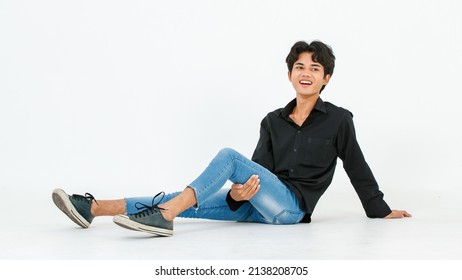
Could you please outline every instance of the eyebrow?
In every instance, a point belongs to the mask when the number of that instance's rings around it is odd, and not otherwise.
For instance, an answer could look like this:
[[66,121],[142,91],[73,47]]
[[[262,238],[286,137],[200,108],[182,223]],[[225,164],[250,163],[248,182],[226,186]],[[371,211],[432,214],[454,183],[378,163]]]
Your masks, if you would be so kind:
[[[322,65],[318,63],[314,63],[309,66],[316,67],[322,67]],[[293,65],[299,65],[304,66],[304,64],[300,62],[297,62]]]

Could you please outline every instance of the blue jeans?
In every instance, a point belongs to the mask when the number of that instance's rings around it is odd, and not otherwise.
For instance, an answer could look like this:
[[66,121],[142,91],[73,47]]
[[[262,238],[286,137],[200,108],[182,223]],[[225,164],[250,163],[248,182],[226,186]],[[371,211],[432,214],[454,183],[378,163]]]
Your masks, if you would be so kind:
[[[197,205],[188,209],[181,213],[178,217],[190,218],[198,218],[218,220],[227,220],[249,222],[256,222],[274,224],[294,224],[299,222],[304,217],[304,213],[300,208],[298,200],[293,192],[280,180],[272,173],[260,165],[248,159],[233,149],[225,148],[220,151],[200,176],[189,185],[194,191],[196,195]],[[244,204],[236,211],[231,211],[226,201],[226,197],[229,189],[223,187],[228,180],[234,183],[244,184],[252,175],[258,175],[260,180],[260,189],[248,202]],[[127,214],[133,214],[139,212],[135,205],[138,202],[148,205],[152,203],[153,197],[139,197],[137,198],[126,198],[126,204]],[[179,194],[178,192],[165,195],[161,202],[167,201]]]

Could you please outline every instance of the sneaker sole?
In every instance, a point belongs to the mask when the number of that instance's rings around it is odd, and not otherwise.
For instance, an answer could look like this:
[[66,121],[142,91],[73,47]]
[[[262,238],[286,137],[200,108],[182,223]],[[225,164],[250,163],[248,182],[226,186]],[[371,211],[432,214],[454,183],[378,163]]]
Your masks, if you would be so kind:
[[87,221],[86,221],[84,217],[80,215],[73,205],[69,199],[68,195],[61,189],[55,189],[52,194],[52,198],[55,205],[75,223],[83,228],[88,228],[91,224]]
[[129,219],[128,216],[124,215],[117,215],[113,217],[113,222],[118,225],[124,228],[131,230],[144,232],[152,234],[166,237],[170,237],[173,236],[173,230],[172,230],[145,225]]

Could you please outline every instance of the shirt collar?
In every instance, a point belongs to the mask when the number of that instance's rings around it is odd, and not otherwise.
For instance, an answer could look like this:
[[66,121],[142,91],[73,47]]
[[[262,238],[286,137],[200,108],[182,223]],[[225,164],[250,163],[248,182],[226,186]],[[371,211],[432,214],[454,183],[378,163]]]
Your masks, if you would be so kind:
[[[283,109],[281,112],[281,115],[287,118],[289,117],[289,116],[293,111],[297,103],[296,100],[296,98],[295,98],[287,104]],[[326,106],[322,99],[319,97],[317,100],[313,109],[325,113],[327,113]]]

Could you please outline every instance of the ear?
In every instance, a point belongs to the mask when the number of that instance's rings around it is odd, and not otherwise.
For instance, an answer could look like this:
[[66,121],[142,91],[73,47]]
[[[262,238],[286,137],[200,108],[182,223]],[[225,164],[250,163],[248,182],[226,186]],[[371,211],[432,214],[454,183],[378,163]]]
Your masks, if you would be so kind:
[[288,78],[291,82],[291,71],[288,71]]
[[324,79],[324,85],[327,85],[331,77],[331,75],[329,74],[325,76]]

